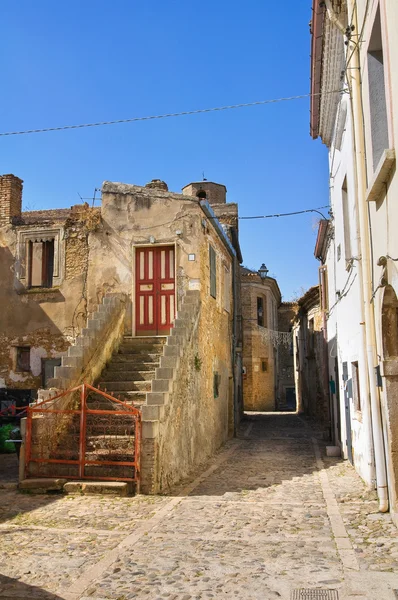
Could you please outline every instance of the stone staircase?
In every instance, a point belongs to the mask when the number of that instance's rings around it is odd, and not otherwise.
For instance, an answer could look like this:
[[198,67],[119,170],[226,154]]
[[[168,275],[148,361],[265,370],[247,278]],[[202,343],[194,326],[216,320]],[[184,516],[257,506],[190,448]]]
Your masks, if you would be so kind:
[[159,366],[167,337],[159,337],[135,338],[125,336],[117,351],[113,353],[111,358],[96,384],[101,389],[114,396],[139,408],[146,402],[146,393],[151,391],[151,383],[155,376],[156,370]]

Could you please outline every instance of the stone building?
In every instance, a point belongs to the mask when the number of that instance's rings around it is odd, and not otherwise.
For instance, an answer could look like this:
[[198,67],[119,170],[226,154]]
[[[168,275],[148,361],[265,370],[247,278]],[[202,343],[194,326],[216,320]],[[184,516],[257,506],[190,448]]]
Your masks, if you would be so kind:
[[[101,385],[142,409],[143,425],[141,479],[143,492],[159,492],[189,473],[197,464],[205,460],[231,435],[241,412],[240,305],[239,250],[236,204],[226,204],[226,186],[206,181],[186,185],[182,194],[169,192],[165,182],[154,180],[144,187],[119,183],[103,182],[101,207],[95,209],[83,204],[64,209],[22,212],[22,181],[13,175],[0,176],[0,306],[0,385],[3,392],[12,389],[36,390],[49,387],[67,389],[82,382]],[[129,354],[121,371],[119,352]]]
[[243,323],[243,393],[245,410],[254,411],[274,411],[277,406],[277,394],[278,386],[277,367],[278,363],[277,350],[269,333],[277,331],[278,327],[278,311],[281,301],[281,294],[276,280],[265,273],[258,272],[242,267],[241,274],[242,309]]
[[324,328],[324,316],[320,302],[319,286],[313,286],[298,300],[298,311],[295,318],[293,328],[293,345],[297,403],[297,410],[315,419],[327,429],[330,429],[330,412],[327,352],[327,346]]

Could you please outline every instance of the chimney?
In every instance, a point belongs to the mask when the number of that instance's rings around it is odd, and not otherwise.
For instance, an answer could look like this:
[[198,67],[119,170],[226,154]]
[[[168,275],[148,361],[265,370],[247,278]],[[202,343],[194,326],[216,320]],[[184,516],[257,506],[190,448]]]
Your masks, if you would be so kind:
[[153,179],[153,180],[145,185],[146,188],[155,189],[159,189],[164,191],[168,191],[168,187],[166,183],[163,181],[159,179]]
[[14,217],[20,217],[22,208],[22,195],[23,181],[12,174],[8,174],[0,176],[0,227],[4,226],[10,223]]

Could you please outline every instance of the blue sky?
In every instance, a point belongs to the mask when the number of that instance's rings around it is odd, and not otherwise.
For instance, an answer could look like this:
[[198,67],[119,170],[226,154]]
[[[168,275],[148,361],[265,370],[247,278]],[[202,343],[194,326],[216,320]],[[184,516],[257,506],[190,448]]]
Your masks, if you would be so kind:
[[[102,1],[2,0],[2,29],[0,53],[3,57],[0,132],[183,111],[309,93],[309,38],[310,2],[285,1],[282,12],[278,2],[210,0]],[[114,126],[0,138],[0,172],[15,174],[24,180],[24,206],[31,209],[67,207],[80,201],[78,194],[90,197],[105,179],[141,185],[156,177],[165,180],[172,191],[179,192],[186,183],[201,179],[203,170],[207,179],[227,185],[229,202],[238,202],[241,216],[288,212],[328,204],[327,154],[323,146],[309,137],[309,99],[258,107]],[[240,222],[240,236],[245,265],[257,269],[263,261],[278,280],[284,299],[317,282],[317,262],[313,257],[315,238],[315,217],[308,215],[287,218]]]

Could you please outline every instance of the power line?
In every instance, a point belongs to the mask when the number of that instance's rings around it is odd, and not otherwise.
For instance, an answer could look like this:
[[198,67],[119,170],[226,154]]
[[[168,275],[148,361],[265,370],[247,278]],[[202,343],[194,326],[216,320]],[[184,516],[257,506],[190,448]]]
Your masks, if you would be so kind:
[[275,218],[289,216],[302,214],[306,213],[315,212],[321,215],[323,219],[327,219],[327,217],[323,215],[320,211],[320,209],[329,208],[329,204],[321,207],[298,211],[286,213],[275,214],[255,216],[242,216],[237,218],[241,220],[254,219],[262,219]]
[[[34,129],[18,131],[0,132],[0,136],[25,135],[25,134],[42,133],[56,131],[94,127],[135,122],[191,115],[220,111],[270,104],[295,100],[321,95],[321,91],[314,94],[310,93],[306,94],[259,101],[217,107],[172,113],[140,117],[136,117],[124,119],[81,124],[38,129]],[[326,93],[328,94],[339,93],[343,90],[334,90]]]

